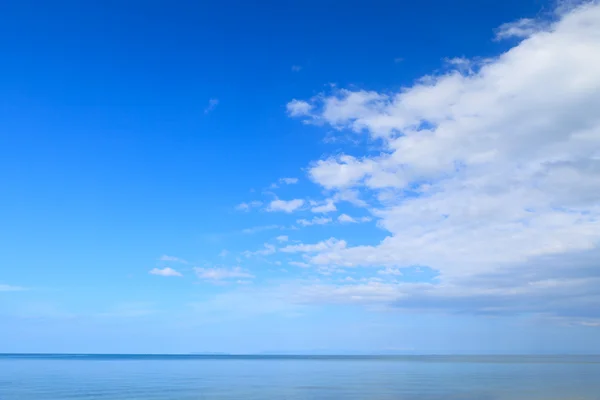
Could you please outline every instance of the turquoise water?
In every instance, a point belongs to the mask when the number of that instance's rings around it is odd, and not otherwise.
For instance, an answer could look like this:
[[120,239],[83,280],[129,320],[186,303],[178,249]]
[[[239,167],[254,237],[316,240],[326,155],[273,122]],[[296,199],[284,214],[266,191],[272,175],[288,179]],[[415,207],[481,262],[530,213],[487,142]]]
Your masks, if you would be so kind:
[[600,356],[416,356],[382,357],[276,356],[160,356],[82,355],[0,355],[0,400],[74,400],[85,399],[126,400],[281,399],[297,400],[302,399],[436,400],[457,399],[473,400],[565,399],[600,399]]

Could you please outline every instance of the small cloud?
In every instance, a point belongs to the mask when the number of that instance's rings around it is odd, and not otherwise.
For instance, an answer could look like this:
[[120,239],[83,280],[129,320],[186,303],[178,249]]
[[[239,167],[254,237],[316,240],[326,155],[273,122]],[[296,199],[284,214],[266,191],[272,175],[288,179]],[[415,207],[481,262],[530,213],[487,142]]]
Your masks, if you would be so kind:
[[168,262],[175,262],[184,264],[188,264],[189,263],[185,260],[177,257],[165,255],[162,255],[159,259],[159,261]]
[[534,19],[527,18],[523,18],[516,21],[500,25],[495,32],[495,39],[500,40],[510,38],[526,38],[546,28],[546,24],[543,23]]
[[293,99],[293,100],[287,103],[286,107],[288,114],[293,117],[302,116],[306,116],[310,115],[312,109],[312,105],[305,101]]
[[289,240],[288,236],[284,235],[283,235],[276,237],[276,240],[280,242],[287,242]]
[[294,266],[302,268],[306,268],[310,267],[310,265],[306,263],[303,262],[291,261],[287,264]]
[[227,268],[203,268],[195,267],[194,270],[198,278],[203,280],[216,282],[225,280],[234,279],[250,279],[255,277],[253,275],[243,270],[239,267]]
[[207,114],[208,114],[214,110],[217,106],[219,104],[219,100],[215,98],[211,98],[208,103],[208,106],[204,109],[204,113]]
[[291,184],[295,184],[299,181],[298,180],[297,178],[282,178],[278,180],[280,181],[278,182],[290,185]]
[[0,292],[4,292],[21,291],[25,290],[25,288],[17,286],[10,285],[4,284],[0,284]]
[[400,57],[396,57],[395,59],[394,57],[394,63],[400,63],[404,61],[404,58]]
[[400,269],[387,267],[387,268],[378,271],[378,274],[383,275],[388,275],[401,276],[404,274],[399,270]]
[[297,210],[303,206],[305,202],[301,199],[294,199],[288,201],[277,199],[270,202],[269,206],[267,207],[266,211],[271,212],[280,212],[291,213]]
[[357,221],[352,217],[346,214],[342,214],[338,217],[338,221],[342,223],[356,223]]
[[357,218],[352,217],[346,214],[342,214],[336,219],[341,223],[351,223],[368,222],[372,220],[371,218],[367,216],[363,217]]
[[239,204],[234,208],[238,211],[249,211],[250,209],[260,207],[263,203],[260,201],[252,201],[247,203],[245,202]]
[[274,189],[278,188],[280,184],[284,184],[288,185],[295,184],[299,181],[298,180],[297,178],[280,178],[277,183],[272,183],[269,187],[269,189]]
[[276,229],[280,229],[282,227],[278,225],[265,225],[263,226],[259,226],[243,229],[241,232],[245,234],[252,234],[264,231]]
[[302,70],[302,66],[297,65],[293,65],[291,68],[292,71],[294,72],[298,72]]
[[266,255],[270,255],[276,252],[276,248],[272,244],[266,243],[265,242],[263,250],[261,249],[254,251],[244,251],[242,254],[247,258],[259,255],[266,256]]
[[337,208],[333,199],[327,199],[324,204],[316,205],[310,209],[314,213],[327,213],[332,212],[337,210]]
[[180,277],[183,275],[182,274],[175,270],[169,267],[166,267],[161,269],[159,268],[155,268],[149,271],[149,274],[167,277]]
[[226,257],[229,253],[230,252],[225,249],[223,250],[219,253],[219,257]]
[[311,220],[301,219],[297,220],[297,223],[302,226],[321,225],[327,224],[333,221],[332,220],[331,218],[320,217],[316,217]]

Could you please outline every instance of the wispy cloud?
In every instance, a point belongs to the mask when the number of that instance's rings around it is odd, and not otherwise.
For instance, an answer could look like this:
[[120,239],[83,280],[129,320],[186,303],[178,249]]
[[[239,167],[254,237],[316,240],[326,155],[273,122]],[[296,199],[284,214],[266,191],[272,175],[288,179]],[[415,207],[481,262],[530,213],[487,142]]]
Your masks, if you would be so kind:
[[166,268],[153,268],[153,269],[149,271],[149,274],[161,276],[166,277],[181,277],[182,275],[181,273],[169,267],[164,267]]
[[220,267],[209,268],[205,268],[195,267],[194,270],[198,278],[202,280],[216,282],[224,281],[234,279],[238,280],[241,279],[251,279],[255,277],[248,272],[239,267],[228,268]]
[[219,104],[219,100],[215,98],[211,98],[210,100],[209,98],[208,106],[204,109],[204,113],[207,114],[208,114],[214,110],[218,105]]
[[282,178],[278,181],[281,183],[288,184],[288,185],[292,184],[296,184],[298,181],[298,179],[297,178],[285,177],[287,178]]
[[366,216],[365,217],[355,218],[350,216],[346,214],[342,214],[337,217],[338,222],[343,223],[352,223],[367,222],[371,221],[371,218]]
[[496,31],[496,40],[500,40],[510,38],[526,38],[544,29],[547,29],[547,24],[539,20],[524,18],[513,22],[502,24]]
[[252,234],[269,230],[279,229],[283,228],[279,225],[273,224],[272,225],[254,226],[256,227],[246,228],[241,231],[241,232],[245,234]]
[[302,268],[306,268],[310,267],[310,264],[304,263],[306,262],[291,261],[287,264],[294,266]]
[[322,203],[318,203],[314,202],[310,204],[314,206],[310,209],[314,213],[327,213],[337,211],[337,207],[336,207],[334,199],[327,199]]
[[332,218],[320,217],[315,217],[310,220],[304,219],[300,219],[296,221],[299,225],[306,227],[306,226],[317,225],[322,225],[327,224],[332,222]]
[[293,65],[291,68],[292,71],[295,72],[300,72],[302,70],[302,66],[298,65]]
[[247,258],[259,255],[264,256],[268,255],[273,254],[276,252],[276,248],[272,244],[266,243],[263,246],[263,248],[255,251],[244,251],[242,254]]
[[287,242],[289,240],[288,236],[284,235],[279,235],[281,236],[276,237],[276,240],[279,242]]
[[0,292],[6,292],[21,291],[25,290],[25,288],[18,286],[9,285],[5,284],[0,284]]
[[275,189],[279,187],[282,184],[288,185],[295,184],[299,181],[298,180],[297,178],[286,177],[284,178],[280,178],[277,183],[273,183],[268,187],[271,189]]
[[188,264],[188,261],[178,257],[165,255],[162,255],[159,259],[159,261],[168,262],[173,262],[177,263]]
[[270,212],[280,212],[291,213],[299,209],[304,205],[305,201],[301,199],[294,199],[288,201],[284,200],[277,199],[270,202],[266,210]]
[[248,211],[254,208],[260,207],[263,203],[260,201],[252,201],[247,203],[245,202],[241,203],[236,206],[235,209],[239,211]]
[[281,252],[292,253],[302,252],[307,253],[321,252],[323,251],[337,249],[342,249],[346,248],[347,243],[343,240],[339,240],[335,238],[331,238],[326,240],[319,242],[315,244],[299,244],[289,245],[279,249]]

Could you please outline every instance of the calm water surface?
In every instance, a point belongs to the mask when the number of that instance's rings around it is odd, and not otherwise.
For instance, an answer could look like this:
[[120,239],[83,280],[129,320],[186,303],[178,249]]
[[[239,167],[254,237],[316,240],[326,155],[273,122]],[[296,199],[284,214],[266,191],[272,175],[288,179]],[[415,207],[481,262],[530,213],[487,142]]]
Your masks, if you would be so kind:
[[536,357],[526,356],[413,356],[391,357],[185,356],[0,355],[0,400],[78,400],[82,399],[121,400],[282,399],[298,400],[302,399],[437,400],[446,399],[535,400],[573,399],[600,400],[600,356]]

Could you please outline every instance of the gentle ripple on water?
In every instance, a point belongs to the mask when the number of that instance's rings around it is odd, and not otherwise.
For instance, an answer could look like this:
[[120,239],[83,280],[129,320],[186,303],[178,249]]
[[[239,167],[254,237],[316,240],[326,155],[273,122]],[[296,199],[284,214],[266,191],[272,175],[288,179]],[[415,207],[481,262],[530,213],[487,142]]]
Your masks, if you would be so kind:
[[344,399],[398,400],[600,400],[600,357],[373,357],[212,357],[118,356],[14,356],[0,355],[0,400],[153,400],[256,399],[321,400]]

